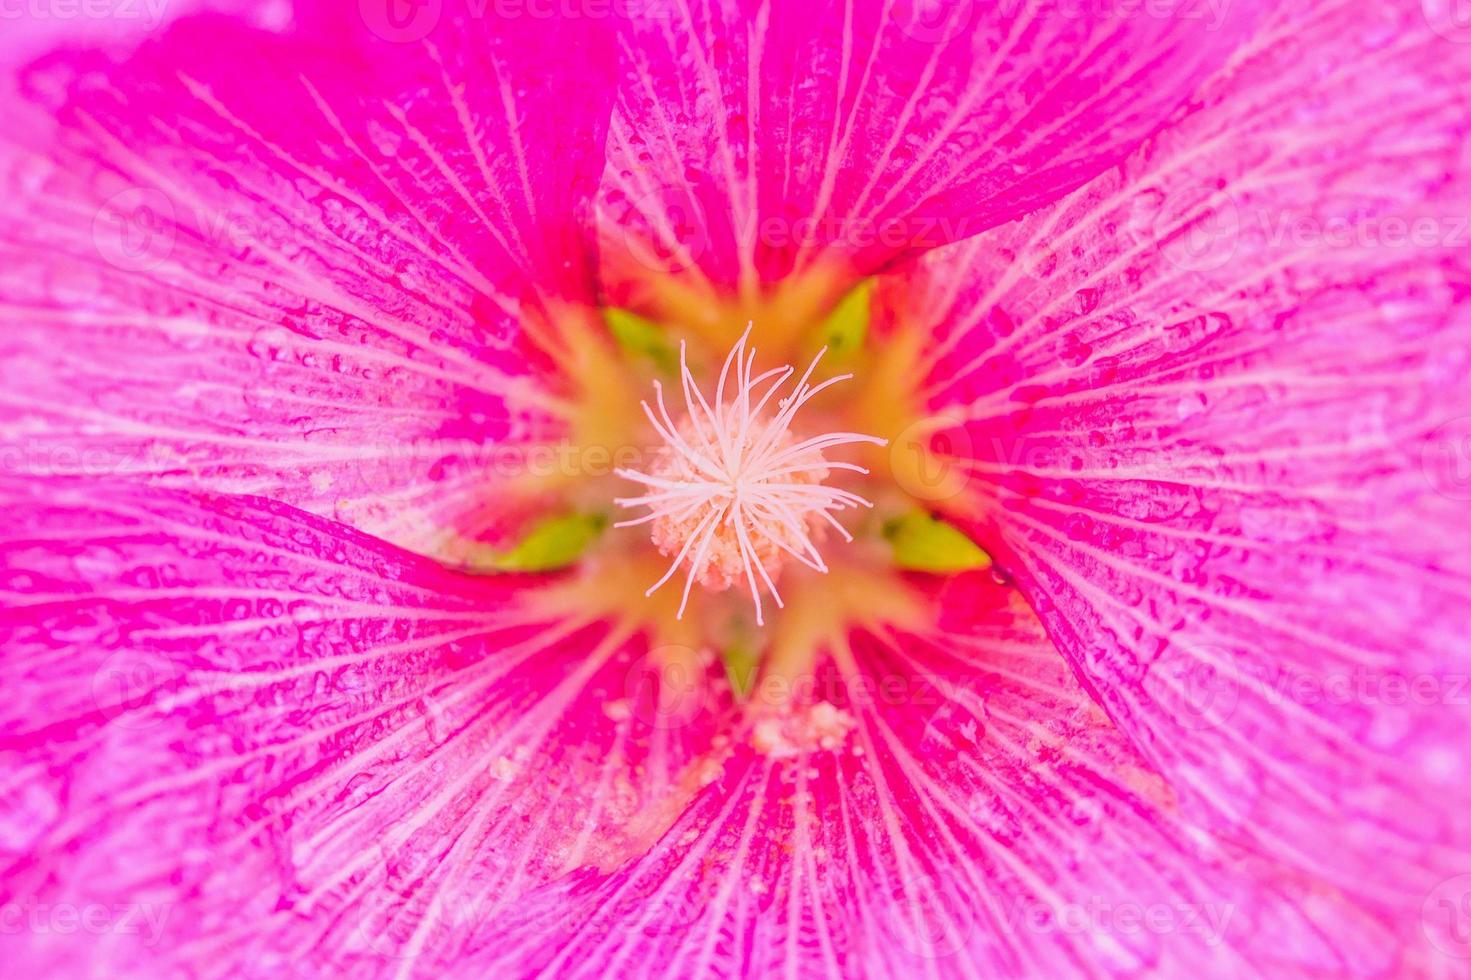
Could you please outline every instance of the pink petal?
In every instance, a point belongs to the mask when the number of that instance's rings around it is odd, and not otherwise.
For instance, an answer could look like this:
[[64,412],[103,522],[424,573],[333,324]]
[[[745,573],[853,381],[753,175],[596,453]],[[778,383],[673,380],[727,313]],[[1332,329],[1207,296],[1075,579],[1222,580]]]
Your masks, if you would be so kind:
[[61,53],[33,64],[24,83],[61,132],[16,130],[0,148],[0,185],[15,204],[0,221],[0,438],[19,456],[18,471],[40,474],[123,475],[164,483],[270,495],[427,552],[453,551],[457,538],[494,534],[499,515],[485,511],[491,483],[525,469],[525,442],[558,434],[563,424],[541,391],[551,366],[529,350],[524,321],[590,298],[589,246],[578,221],[600,168],[612,47],[605,22],[471,16],[467,8],[434,4],[439,19],[406,37],[360,13],[355,3],[328,16],[307,4],[294,27],[273,34],[215,15],[184,20],[121,65],[90,54]]
[[1111,173],[1025,221],[933,256],[896,294],[929,279],[928,298],[905,312],[940,324],[929,393],[935,413],[963,422],[948,437],[974,475],[967,496],[950,502],[1015,578],[1087,688],[1180,797],[1184,813],[1246,849],[1274,855],[1413,931],[1436,883],[1462,870],[1471,833],[1466,785],[1471,554],[1465,475],[1471,384],[1466,143],[1471,62],[1427,29],[1415,3],[1388,10],[1347,3],[1284,13],[1207,93],[1204,106]]
[[988,580],[959,579],[942,598],[954,613],[925,634],[855,635],[848,667],[843,654],[823,666],[816,691],[852,717],[852,729],[828,743],[798,745],[791,755],[759,751],[760,736],[747,728],[693,804],[655,847],[616,874],[542,896],[548,910],[581,902],[577,912],[543,917],[543,943],[531,946],[511,935],[474,961],[486,973],[580,976],[978,976],[1177,975],[1344,974],[1381,971],[1394,955],[1394,927],[1272,860],[1240,852],[1233,842],[1193,827],[1179,814],[1173,792],[1101,713],[1055,651],[1020,596]]
[[1157,127],[1234,48],[1256,14],[1254,4],[1166,3],[1118,16],[1110,4],[1013,4],[863,0],[794,5],[727,0],[713,5],[661,4],[661,17],[634,17],[624,42],[629,54],[609,142],[610,163],[600,201],[605,256],[615,298],[635,302],[651,272],[681,276],[696,290],[755,289],[829,260],[861,275],[894,258],[982,232],[1048,203],[1112,165]]
[[[107,46],[124,53],[153,34],[163,31],[171,21],[202,9],[235,11],[248,5],[242,0],[213,0],[207,3],[194,0],[117,0],[108,4],[75,5],[23,4],[6,8],[6,31],[0,39],[0,70],[9,73],[32,58],[58,46]],[[0,91],[11,94],[0,79]],[[267,18],[257,11],[256,20],[262,21]],[[239,11],[250,17],[251,11]]]
[[[476,945],[487,924],[526,890],[580,867],[616,866],[663,828],[658,815],[696,749],[708,744],[712,706],[644,711],[650,688],[644,638],[542,612],[516,578],[469,578],[281,504],[106,485],[73,488],[58,482],[45,489],[0,491],[8,517],[0,544],[0,658],[7,686],[0,713],[0,907],[6,914],[0,953],[9,970],[36,976],[388,975],[411,966],[433,974]],[[94,907],[95,930],[66,917]]]

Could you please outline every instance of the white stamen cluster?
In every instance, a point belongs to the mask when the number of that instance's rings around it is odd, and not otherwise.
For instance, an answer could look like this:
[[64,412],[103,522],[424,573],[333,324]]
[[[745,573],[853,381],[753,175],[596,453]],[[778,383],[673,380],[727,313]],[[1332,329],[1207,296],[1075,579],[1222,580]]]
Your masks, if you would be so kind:
[[[616,499],[618,506],[650,508],[645,516],[617,523],[619,527],[653,524],[652,538],[663,554],[675,556],[667,572],[645,594],[653,595],[683,565],[688,569],[678,616],[682,617],[695,581],[717,592],[743,577],[750,588],[758,624],[764,623],[758,578],[779,606],[783,605],[774,580],[788,556],[823,574],[828,570],[812,539],[826,524],[848,540],[853,539],[831,512],[872,504],[856,493],[822,485],[833,468],[868,473],[862,466],[824,459],[823,451],[853,443],[885,444],[885,440],[850,432],[833,432],[798,441],[789,428],[797,411],[820,392],[852,376],[844,374],[814,385],[808,383],[826,349],[819,351],[791,394],[777,401],[775,414],[763,419],[763,411],[795,371],[789,365],[752,376],[756,351],[746,349],[749,327],[723,362],[712,404],[693,380],[681,345],[680,372],[687,415],[678,425],[668,413],[661,384],[655,380],[657,412],[645,401],[642,408],[664,442],[649,473],[619,468],[617,474],[649,488],[642,496]],[[733,366],[734,390],[727,399]]]

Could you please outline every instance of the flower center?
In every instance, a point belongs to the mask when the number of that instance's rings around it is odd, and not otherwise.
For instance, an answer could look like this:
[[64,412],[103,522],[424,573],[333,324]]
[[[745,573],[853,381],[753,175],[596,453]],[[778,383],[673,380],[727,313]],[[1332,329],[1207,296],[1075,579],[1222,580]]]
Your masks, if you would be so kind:
[[858,494],[823,484],[835,470],[869,472],[857,464],[828,460],[824,452],[853,443],[885,444],[882,438],[840,431],[800,439],[792,425],[797,412],[818,393],[852,376],[840,375],[814,385],[809,382],[826,348],[819,352],[788,395],[777,397],[796,372],[790,365],[753,375],[756,351],[747,348],[750,326],[726,357],[712,398],[708,398],[692,378],[681,343],[680,376],[686,411],[677,423],[667,408],[661,383],[654,381],[657,410],[646,401],[641,405],[663,444],[656,452],[648,472],[619,468],[617,475],[644,485],[643,495],[616,499],[619,506],[649,508],[645,514],[615,526],[651,525],[652,543],[673,562],[646,594],[652,594],[684,567],[686,579],[678,616],[682,617],[694,582],[711,591],[723,591],[743,579],[751,594],[758,624],[763,624],[762,590],[783,606],[775,581],[790,558],[822,574],[828,571],[817,545],[830,529],[852,540],[832,512],[872,504]]

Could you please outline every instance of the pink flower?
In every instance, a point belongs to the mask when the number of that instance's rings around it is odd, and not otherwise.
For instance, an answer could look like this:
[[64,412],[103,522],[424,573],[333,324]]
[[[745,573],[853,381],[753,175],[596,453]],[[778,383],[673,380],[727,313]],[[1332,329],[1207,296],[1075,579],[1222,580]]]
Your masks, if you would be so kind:
[[13,976],[683,976],[1458,975],[1471,960],[1471,710],[1471,417],[1470,36],[1435,2],[1159,2],[505,3],[361,1],[109,23],[61,49],[49,29],[8,34],[0,257],[0,664],[0,954]]

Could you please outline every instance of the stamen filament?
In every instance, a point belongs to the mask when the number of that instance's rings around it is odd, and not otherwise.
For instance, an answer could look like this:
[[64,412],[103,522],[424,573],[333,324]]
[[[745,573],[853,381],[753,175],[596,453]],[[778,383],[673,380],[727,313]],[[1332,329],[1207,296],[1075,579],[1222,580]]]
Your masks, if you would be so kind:
[[[818,352],[786,397],[779,392],[797,373],[790,365],[755,373],[756,351],[747,347],[750,325],[723,361],[712,400],[707,398],[689,370],[685,344],[680,346],[680,385],[687,413],[677,424],[665,402],[663,386],[656,381],[654,404],[643,403],[644,413],[664,444],[649,472],[619,468],[616,475],[649,488],[649,492],[614,499],[618,507],[648,507],[647,514],[616,523],[616,528],[652,524],[654,543],[674,560],[647,594],[657,591],[683,566],[687,571],[678,614],[682,618],[695,580],[717,592],[743,579],[751,593],[757,624],[763,624],[762,589],[781,607],[783,603],[775,581],[784,560],[789,557],[821,574],[828,571],[813,534],[830,525],[848,542],[853,536],[833,517],[834,512],[873,504],[856,493],[822,484],[834,469],[866,474],[868,470],[858,464],[824,459],[823,452],[856,443],[884,445],[885,440],[857,433],[837,432],[796,440],[789,429],[798,411],[823,391],[852,376],[843,374],[814,385],[809,383],[826,349]],[[775,398],[777,409],[769,418],[763,417]]]

